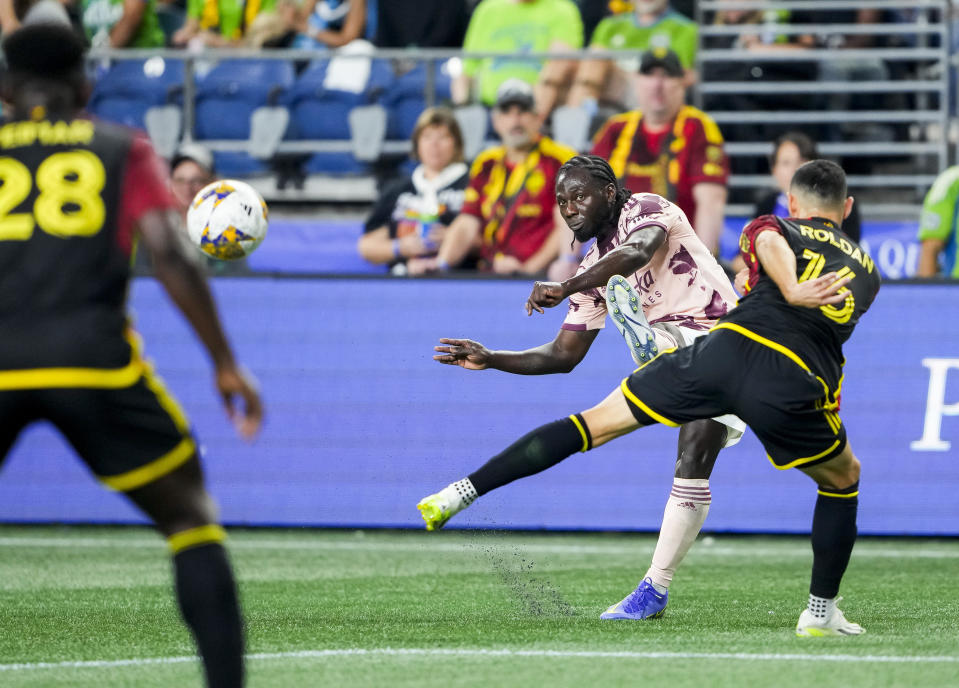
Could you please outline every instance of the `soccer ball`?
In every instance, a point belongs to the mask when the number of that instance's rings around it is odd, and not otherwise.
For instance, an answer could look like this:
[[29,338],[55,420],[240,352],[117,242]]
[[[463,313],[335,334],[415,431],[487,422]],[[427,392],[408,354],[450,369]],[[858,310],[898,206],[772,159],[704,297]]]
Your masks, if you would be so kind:
[[264,239],[268,224],[268,210],[266,204],[258,192],[245,182],[234,180],[221,180],[209,184],[196,194],[187,213],[187,231],[192,242],[206,255],[219,260],[235,260],[245,257],[254,251]]

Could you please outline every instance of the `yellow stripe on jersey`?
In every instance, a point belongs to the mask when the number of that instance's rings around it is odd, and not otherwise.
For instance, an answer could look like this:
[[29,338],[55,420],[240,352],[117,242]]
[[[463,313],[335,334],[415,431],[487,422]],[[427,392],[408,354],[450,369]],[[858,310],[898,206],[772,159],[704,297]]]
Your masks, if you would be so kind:
[[550,157],[560,162],[561,164],[566,162],[577,154],[573,149],[559,143],[545,136],[540,139],[539,147],[543,155]]
[[735,323],[720,323],[712,327],[710,331],[721,329],[729,329],[772,349],[788,357],[805,370],[811,373],[810,369],[800,357],[788,348],[780,344],[755,333]]
[[581,435],[583,440],[583,444],[581,452],[586,452],[589,448],[589,441],[588,436],[585,430],[576,415],[570,415],[569,418],[574,424]]
[[99,476],[100,481],[115,491],[124,492],[142,487],[170,473],[188,461],[196,452],[196,447],[191,437],[185,437],[170,451],[159,458],[136,469],[120,474],[112,476]]
[[184,412],[177,402],[165,387],[161,378],[155,374],[151,366],[147,364],[144,371],[144,381],[147,386],[157,397],[160,404],[173,420],[175,425],[180,432],[187,435],[189,431],[189,422]]
[[785,470],[818,460],[832,452],[839,446],[841,440],[836,440],[828,449],[813,456],[800,458],[781,466],[776,464],[772,458],[767,452],[767,458],[777,470]]
[[219,525],[210,524],[190,529],[173,534],[166,539],[173,555],[189,548],[209,544],[223,543],[226,539],[226,531]]
[[854,492],[850,493],[838,493],[828,492],[824,490],[820,489],[817,490],[817,494],[829,497],[840,498],[852,498],[858,496],[859,492],[858,490]]
[[709,143],[721,146],[724,142],[720,129],[714,120],[707,114],[701,110],[692,106],[685,106],[686,115],[699,121],[703,128],[705,137]]
[[57,367],[0,371],[0,391],[31,389],[76,388],[117,389],[129,387],[136,383],[144,373],[147,367],[140,354],[140,338],[131,328],[124,335],[131,348],[131,360],[125,367],[113,369],[74,367]]
[[652,410],[635,395],[628,387],[628,377],[621,382],[621,389],[625,397],[632,403],[638,407],[651,418],[660,423],[672,427],[679,427],[680,424],[670,420]]
[[618,137],[614,148],[609,158],[610,165],[617,177],[624,177],[629,155],[632,150],[635,136],[642,116],[642,111],[634,111],[624,114],[622,118],[624,125]]

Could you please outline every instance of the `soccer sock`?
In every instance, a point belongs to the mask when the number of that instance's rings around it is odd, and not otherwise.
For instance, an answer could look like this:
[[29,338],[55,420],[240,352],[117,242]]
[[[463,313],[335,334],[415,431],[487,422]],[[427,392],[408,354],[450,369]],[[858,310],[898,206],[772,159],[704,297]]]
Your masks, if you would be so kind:
[[[176,593],[182,616],[194,635],[204,666],[208,686],[212,688],[234,688],[244,685],[243,655],[244,645],[242,623],[234,580],[224,547],[220,543],[224,536],[220,526],[206,526],[175,534],[169,540],[174,552],[173,561]],[[182,545],[178,538],[203,531],[212,536],[200,542]]]
[[478,496],[477,492],[469,478],[465,478],[449,485],[438,493],[449,506],[450,515],[455,515],[470,505]]
[[[831,600],[838,595],[841,580],[848,564],[857,534],[856,521],[859,485],[858,480],[854,485],[840,490],[819,488],[813,519],[811,540],[813,552],[813,562],[810,589],[811,596]],[[810,605],[810,611],[816,613]]]
[[665,507],[663,520],[652,563],[645,576],[650,578],[656,590],[661,593],[667,590],[678,567],[682,562],[699,533],[708,514],[711,498],[708,480],[675,478],[670,496]]
[[592,439],[580,413],[542,426],[526,435],[489,461],[468,477],[479,497],[512,481],[543,471],[578,451],[586,451],[591,447]]

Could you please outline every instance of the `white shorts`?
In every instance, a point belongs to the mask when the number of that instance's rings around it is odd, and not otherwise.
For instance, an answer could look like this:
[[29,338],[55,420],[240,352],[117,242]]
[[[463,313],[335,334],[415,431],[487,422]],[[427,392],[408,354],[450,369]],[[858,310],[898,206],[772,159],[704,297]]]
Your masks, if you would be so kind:
[[[709,330],[695,330],[677,325],[673,323],[674,328],[679,331],[684,338],[684,342],[678,342],[671,334],[656,326],[652,326],[655,336],[657,345],[660,351],[690,345],[696,339],[707,334]],[[711,419],[727,427],[727,436],[724,448],[732,446],[738,443],[745,432],[746,424],[736,416],[730,413]]]

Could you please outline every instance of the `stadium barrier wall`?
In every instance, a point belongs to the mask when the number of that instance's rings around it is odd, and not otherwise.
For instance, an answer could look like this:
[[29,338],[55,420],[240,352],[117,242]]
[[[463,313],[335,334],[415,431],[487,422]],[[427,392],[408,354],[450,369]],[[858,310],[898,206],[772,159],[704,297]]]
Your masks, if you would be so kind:
[[[536,377],[514,376],[495,371],[472,372],[432,362],[432,347],[440,336],[472,337],[496,348],[526,348],[551,340],[564,317],[564,308],[527,318],[523,306],[531,285],[526,281],[221,278],[212,283],[240,357],[259,376],[267,406],[265,429],[253,446],[236,439],[217,400],[205,354],[153,279],[141,278],[133,282],[132,303],[147,352],[192,419],[203,448],[209,482],[227,524],[356,527],[420,527],[414,504],[423,496],[463,476],[529,429],[599,402],[634,367],[612,327],[600,334],[585,361],[571,374]],[[841,414],[863,467],[859,525],[861,533],[959,535],[959,319],[954,318],[959,288],[947,285],[886,284],[849,344]],[[677,430],[657,427],[646,429],[484,497],[450,525],[481,528],[656,530],[672,479]],[[51,428],[39,424],[21,435],[0,478],[0,520],[11,522],[142,522],[143,518],[118,495],[104,492]],[[740,444],[721,454],[712,480],[713,505],[705,528],[715,531],[808,533],[816,488],[802,473],[772,469],[755,437],[749,432]]]
[[[300,219],[278,218],[270,221],[270,238],[248,260],[249,269],[258,272],[273,272],[309,274],[386,274],[386,266],[370,264],[360,257],[356,249],[357,241],[362,233],[362,222],[354,219]],[[874,220],[864,223],[862,245],[874,258],[883,278],[901,279],[915,277],[919,250],[917,235],[918,225],[915,221]],[[730,260],[739,252],[739,239],[741,231],[749,218],[729,217],[725,221],[720,248],[721,257]]]

